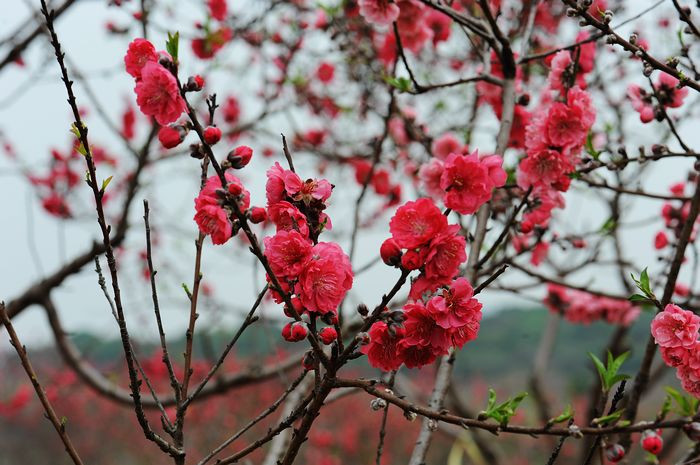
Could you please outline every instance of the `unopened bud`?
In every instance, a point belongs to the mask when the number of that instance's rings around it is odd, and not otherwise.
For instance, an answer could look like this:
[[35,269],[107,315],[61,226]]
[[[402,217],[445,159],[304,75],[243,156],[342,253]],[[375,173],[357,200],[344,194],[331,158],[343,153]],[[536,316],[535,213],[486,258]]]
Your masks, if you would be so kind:
[[383,409],[386,408],[387,404],[386,400],[385,400],[381,398],[374,398],[370,403],[370,408],[374,411],[378,411]]

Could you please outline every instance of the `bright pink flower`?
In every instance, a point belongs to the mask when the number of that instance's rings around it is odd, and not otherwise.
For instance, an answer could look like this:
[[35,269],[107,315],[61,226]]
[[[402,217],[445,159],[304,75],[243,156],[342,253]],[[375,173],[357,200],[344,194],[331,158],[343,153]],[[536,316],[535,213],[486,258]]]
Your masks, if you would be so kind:
[[445,192],[444,197],[445,206],[463,214],[470,214],[476,212],[480,206],[490,199],[494,188],[502,186],[505,182],[507,176],[501,165],[503,160],[496,155],[480,158],[476,151],[468,155],[452,154],[446,159],[440,185]]
[[647,123],[653,120],[655,116],[651,94],[647,94],[639,85],[633,84],[629,84],[627,93],[634,109],[639,113],[641,122],[643,123]]
[[191,43],[192,50],[196,56],[202,59],[210,59],[228,43],[233,38],[233,31],[227,27],[221,27],[220,29],[212,31],[208,31],[204,37],[193,39]]
[[149,62],[158,62],[159,57],[153,44],[147,40],[142,38],[137,38],[130,43],[124,59],[126,71],[136,79],[141,79],[142,68]]
[[576,149],[582,146],[595,119],[595,112],[589,95],[577,87],[569,89],[567,97],[567,103],[555,102],[551,105],[545,121],[545,128],[548,144],[565,149]]
[[469,340],[475,339],[479,328],[481,317],[481,303],[473,297],[473,288],[466,278],[461,277],[453,280],[448,289],[444,290],[441,295],[434,296],[428,303],[428,307],[434,312],[437,324],[446,329],[466,328],[471,336]]
[[220,110],[223,116],[225,122],[231,125],[236,124],[240,117],[241,110],[240,105],[237,99],[233,96],[229,96],[224,102]]
[[665,106],[673,108],[680,107],[688,93],[688,89],[685,87],[678,89],[679,80],[676,78],[664,72],[660,72],[656,85],[659,96],[660,103]]
[[440,181],[444,168],[444,163],[440,160],[436,158],[432,158],[428,163],[421,165],[419,172],[419,177],[426,192],[433,198],[441,198],[444,192],[440,186]]
[[[201,232],[211,236],[212,241],[216,246],[225,243],[231,237],[232,231],[232,225],[229,217],[230,213],[221,204],[217,193],[222,187],[221,181],[216,174],[208,179],[204,187],[195,201],[195,207],[196,213],[194,219],[198,225]],[[250,193],[242,187],[242,184],[236,176],[227,172],[225,175],[229,186],[234,185],[240,187],[241,193],[239,201],[239,208],[243,211],[249,207],[250,199]]]
[[[424,365],[433,361],[437,355],[443,355],[448,353],[451,343],[448,331],[437,325],[433,313],[420,302],[406,304],[403,309],[405,318],[404,324],[405,336],[398,345],[400,355],[407,367],[411,368]],[[410,352],[410,358],[405,357]]]
[[667,348],[681,347],[690,348],[695,346],[698,338],[698,332],[700,328],[700,318],[690,311],[684,310],[673,304],[668,304],[663,311],[658,313],[651,323],[651,333],[659,346]]
[[319,66],[316,71],[316,76],[322,83],[326,84],[330,83],[333,79],[335,71],[335,67],[331,64],[326,62],[322,62]]
[[359,0],[358,3],[360,9],[360,13],[367,21],[376,25],[389,25],[398,19],[400,11],[397,5],[389,0]]
[[663,231],[659,231],[655,236],[654,241],[654,247],[658,250],[665,248],[668,244],[669,243],[667,235]]
[[530,263],[534,266],[539,266],[546,258],[548,254],[549,248],[549,242],[541,241],[537,243],[532,252]]
[[561,191],[566,191],[570,183],[570,179],[567,175],[576,168],[569,158],[559,151],[542,147],[541,149],[529,151],[526,157],[521,160],[518,171],[518,184],[521,188],[526,189],[535,185],[551,186]]
[[379,321],[372,325],[369,331],[370,342],[361,348],[361,352],[367,355],[368,360],[371,366],[387,371],[392,371],[397,369],[401,366],[402,362],[398,352],[398,344],[404,334],[404,329],[400,327],[395,327],[394,333],[390,332],[386,323]]
[[460,225],[450,225],[431,240],[425,262],[425,274],[429,279],[438,278],[453,278],[457,273],[460,265],[465,262],[467,258],[466,249],[466,240],[463,236],[459,235]]
[[57,217],[62,218],[68,218],[72,216],[71,211],[65,199],[66,198],[55,192],[53,192],[42,199],[42,207],[50,214]]
[[264,254],[268,261],[272,270],[277,278],[288,277],[295,280],[312,258],[312,245],[308,238],[296,231],[287,231],[281,230],[271,237],[266,237],[264,240],[265,249]]
[[227,0],[208,0],[208,5],[211,17],[219,21],[223,21],[226,19],[227,11]]
[[352,286],[353,280],[353,274],[349,259],[338,244],[321,242],[314,246],[312,258],[301,274],[299,283],[300,289],[299,295],[304,306],[310,311],[317,311],[321,313],[334,312]]
[[424,19],[427,26],[432,30],[433,34],[432,40],[434,45],[436,45],[440,42],[447,41],[450,36],[450,28],[452,21],[446,14],[430,8]]
[[431,239],[444,230],[447,226],[447,219],[441,212],[431,199],[422,198],[415,201],[409,201],[397,209],[396,213],[390,221],[390,231],[395,242],[402,248],[412,249],[428,243]]
[[290,203],[285,201],[281,201],[268,206],[268,215],[270,219],[276,226],[278,232],[283,230],[290,231],[295,230],[301,233],[303,236],[308,237],[309,231],[306,216]]
[[678,367],[683,365],[687,365],[691,357],[691,353],[689,349],[682,347],[660,347],[660,352],[663,359],[665,363],[669,366],[674,367]]
[[451,133],[446,133],[432,141],[431,149],[433,156],[440,160],[444,160],[452,153],[458,153],[463,152],[462,145],[456,137]]
[[154,117],[159,124],[166,125],[174,121],[187,109],[184,101],[180,94],[176,79],[168,70],[156,62],[150,61],[143,66],[141,73],[141,80],[137,81],[135,88],[137,96],[137,103],[143,114]]
[[284,189],[289,197],[296,201],[302,201],[308,205],[314,200],[318,200],[324,202],[329,198],[332,192],[332,186],[327,180],[323,179],[319,180],[311,179],[304,181],[295,173],[290,170],[284,170],[283,175]]
[[267,176],[266,191],[268,206],[283,200],[285,195],[285,188],[284,177],[285,171],[277,161],[275,164],[267,170],[266,174]]

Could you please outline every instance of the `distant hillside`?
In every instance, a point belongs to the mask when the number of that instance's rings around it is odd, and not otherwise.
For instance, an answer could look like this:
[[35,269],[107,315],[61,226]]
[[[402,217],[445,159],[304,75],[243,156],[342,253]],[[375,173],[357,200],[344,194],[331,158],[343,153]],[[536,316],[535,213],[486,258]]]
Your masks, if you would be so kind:
[[[479,338],[465,346],[457,359],[456,370],[458,376],[483,378],[489,380],[501,378],[520,379],[530,371],[540,338],[548,317],[548,311],[541,309],[524,310],[504,310],[485,317],[482,322]],[[577,391],[585,390],[591,380],[592,365],[588,356],[589,351],[599,356],[615,328],[605,323],[598,323],[586,326],[571,323],[561,320],[550,366],[553,379],[564,380],[569,384],[563,387]],[[236,354],[242,358],[269,353],[277,336],[276,331],[258,324],[249,328],[237,345]],[[84,332],[73,336],[75,341],[90,358],[99,362],[110,361],[121,354],[121,344],[118,340],[104,341]],[[643,348],[648,336],[651,316],[645,312],[633,326],[626,342],[633,345],[630,358],[625,365],[625,372],[633,373],[640,362]],[[195,349],[201,357],[216,355],[229,339],[231,332],[218,330],[198,339],[200,343]],[[184,340],[172,341],[171,354],[181,353]],[[282,346],[293,350],[298,348],[279,340]],[[141,351],[148,351],[152,349],[142,345]]]

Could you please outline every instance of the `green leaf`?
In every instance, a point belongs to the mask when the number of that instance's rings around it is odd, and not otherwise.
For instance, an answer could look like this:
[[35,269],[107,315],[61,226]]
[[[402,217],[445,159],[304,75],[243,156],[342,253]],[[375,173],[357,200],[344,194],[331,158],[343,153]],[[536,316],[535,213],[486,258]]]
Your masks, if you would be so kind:
[[398,89],[402,92],[410,92],[412,85],[410,80],[404,77],[392,77],[390,76],[385,78],[385,81],[390,85]]
[[691,396],[687,396],[672,388],[667,386],[665,389],[669,397],[675,401],[677,408],[672,409],[677,413],[683,416],[691,416],[695,415],[698,409],[698,399]]
[[645,296],[638,294],[634,294],[627,299],[631,302],[645,303],[649,303],[650,299]]
[[585,143],[585,147],[586,151],[593,159],[597,161],[600,158],[601,152],[596,150],[593,145],[593,133],[589,132],[587,135]]
[[604,426],[616,423],[616,422],[621,416],[624,410],[625,409],[620,409],[613,413],[605,416],[596,418],[592,420],[592,424]]
[[174,34],[168,33],[168,38],[166,42],[166,50],[171,56],[174,62],[177,63],[178,59],[179,45],[179,31]]
[[[87,151],[84,146],[81,139],[81,132],[78,128],[74,122],[71,126],[70,131],[76,138],[79,143],[76,149],[81,155],[86,156],[87,156]],[[83,123],[83,129],[86,129],[86,127]]]
[[611,218],[607,219],[605,223],[601,226],[600,231],[601,234],[608,234],[613,231],[616,226],[616,224],[615,220],[611,217]]
[[631,276],[637,287],[649,300],[655,300],[655,296],[651,289],[650,284],[647,268],[645,268],[640,274],[639,278],[636,278],[633,273]]
[[493,389],[489,389],[489,394],[487,404],[487,409],[479,415],[485,418],[492,418],[502,425],[506,425],[510,419],[516,412],[519,405],[528,394],[526,392],[522,392],[500,404],[496,405],[496,394]]
[[104,192],[108,185],[109,185],[113,178],[113,176],[109,176],[109,177],[104,180],[103,179],[101,190]]
[[588,353],[594,364],[601,380],[601,385],[604,392],[609,392],[614,385],[621,381],[629,378],[629,376],[624,374],[619,374],[618,372],[624,362],[629,357],[629,352],[625,352],[616,358],[608,351],[606,365],[592,353]]
[[573,417],[573,411],[571,405],[572,404],[568,404],[564,411],[559,415],[555,417],[551,418],[547,421],[547,425],[552,425],[560,423],[567,421]]

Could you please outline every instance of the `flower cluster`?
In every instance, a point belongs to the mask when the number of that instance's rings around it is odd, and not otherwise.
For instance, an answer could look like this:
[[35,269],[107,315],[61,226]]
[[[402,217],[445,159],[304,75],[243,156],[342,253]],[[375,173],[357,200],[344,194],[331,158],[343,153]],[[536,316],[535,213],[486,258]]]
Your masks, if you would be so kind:
[[648,92],[635,83],[628,86],[628,95],[634,109],[639,113],[640,119],[643,123],[647,123],[655,119],[659,121],[663,120],[666,108],[677,108],[681,106],[688,93],[688,89],[684,87],[679,87],[679,80],[665,72],[661,72],[652,92]]
[[[239,228],[238,221],[233,214],[230,206],[226,204],[227,192],[223,191],[221,180],[217,174],[207,179],[205,185],[194,202],[196,212],[194,219],[202,233],[211,236],[212,244],[221,245],[228,241]],[[228,193],[236,198],[241,211],[247,210],[250,204],[250,194],[243,186],[239,178],[227,170],[225,177],[228,187]]]
[[[661,250],[672,244],[669,234],[674,238],[679,238],[690,213],[690,200],[677,200],[664,202],[661,208],[661,215],[665,229],[658,231],[654,238],[654,246],[657,250]],[[696,179],[696,174],[689,173],[687,181],[674,183],[669,188],[670,194],[677,197],[681,197],[686,196],[686,189],[689,183],[695,185]],[[695,241],[697,226],[697,221],[690,238],[691,242]]]
[[[277,280],[292,295],[297,313],[314,312],[320,314],[334,314],[353,282],[353,273],[349,259],[338,244],[329,242],[318,242],[318,237],[323,230],[331,228],[330,219],[323,211],[334,187],[325,179],[309,179],[304,181],[293,171],[284,169],[276,162],[267,172],[266,188],[268,217],[276,226],[276,235],[264,239],[265,249],[264,253]],[[278,303],[283,300],[279,294],[273,293]]]
[[434,148],[436,156],[429,163],[422,166],[419,175],[427,192],[432,196],[442,198],[445,206],[462,214],[471,214],[476,212],[480,206],[491,199],[493,189],[504,185],[507,177],[502,167],[502,158],[495,155],[479,156],[478,151],[467,154],[460,152],[451,152],[442,159],[446,148],[450,147],[457,142],[450,139],[436,141]]
[[549,90],[544,92],[540,107],[533,113],[531,121],[526,125],[525,144],[526,155],[519,163],[517,178],[518,185],[523,189],[532,189],[531,198],[535,200],[534,206],[524,213],[520,229],[526,234],[532,231],[535,226],[547,227],[553,209],[564,207],[564,199],[560,192],[566,192],[570,185],[570,175],[580,160],[580,155],[595,119],[595,111],[590,95],[579,86],[585,84],[583,78],[592,68],[594,50],[583,46],[576,61],[569,51],[560,51],[552,58],[552,68],[548,78]]
[[677,369],[676,373],[684,389],[700,399],[700,343],[698,339],[700,328],[700,318],[691,311],[684,310],[673,304],[668,304],[664,309],[656,315],[651,324],[651,333],[659,347],[663,359],[666,364]]
[[[452,21],[446,14],[431,8],[426,8],[424,4],[416,0],[358,0],[359,13],[368,22],[374,25],[388,29],[385,35],[376,35],[377,52],[381,61],[388,65],[396,57],[397,39],[391,26],[395,21],[403,48],[418,55],[430,41],[435,47],[438,43],[449,40]],[[456,9],[461,9],[461,5],[456,3],[452,6]]]
[[473,296],[473,289],[467,279],[459,277],[425,302],[421,300],[416,300],[406,304],[398,316],[385,311],[385,321],[381,320],[374,323],[369,332],[369,343],[362,347],[362,352],[367,355],[369,363],[374,367],[387,371],[396,370],[403,364],[409,368],[421,367],[433,362],[438,356],[446,355],[451,348],[460,348],[469,341],[476,339],[480,326],[482,305]]
[[[67,219],[74,216],[70,199],[71,195],[80,184],[82,180],[82,173],[84,169],[84,163],[83,158],[78,151],[79,141],[76,139],[68,152],[63,152],[56,149],[51,149],[51,157],[48,163],[49,170],[44,175],[31,171],[26,172],[27,179],[36,190],[40,198],[43,209],[51,215],[58,218]],[[91,145],[91,154],[96,165],[108,165],[114,168],[117,164],[117,160],[102,147],[95,145]],[[115,188],[103,195],[103,202],[107,202],[111,198]]]
[[391,238],[386,240],[382,246],[380,252],[385,263],[395,266],[399,265],[407,270],[420,270],[420,275],[413,282],[410,295],[412,299],[418,300],[425,292],[432,292],[441,286],[449,284],[459,272],[459,266],[466,261],[466,239],[459,234],[460,227],[456,225],[448,225],[447,219],[431,199],[423,198],[414,201],[410,201],[398,208],[390,223]]
[[570,289],[556,284],[549,284],[547,296],[544,300],[545,306],[552,312],[562,314],[565,319],[573,323],[589,324],[593,322],[602,320],[612,324],[627,326],[636,320],[640,313],[639,307],[632,305],[629,301],[598,296],[582,291]]
[[171,62],[171,57],[165,52],[156,52],[155,48],[152,43],[145,39],[138,38],[130,43],[124,59],[126,69],[136,80],[135,92],[137,96],[137,104],[144,115],[154,117],[159,124],[166,125],[176,120],[186,109],[185,101],[180,94],[180,90],[176,78],[171,71],[161,64],[161,60],[165,62]]

